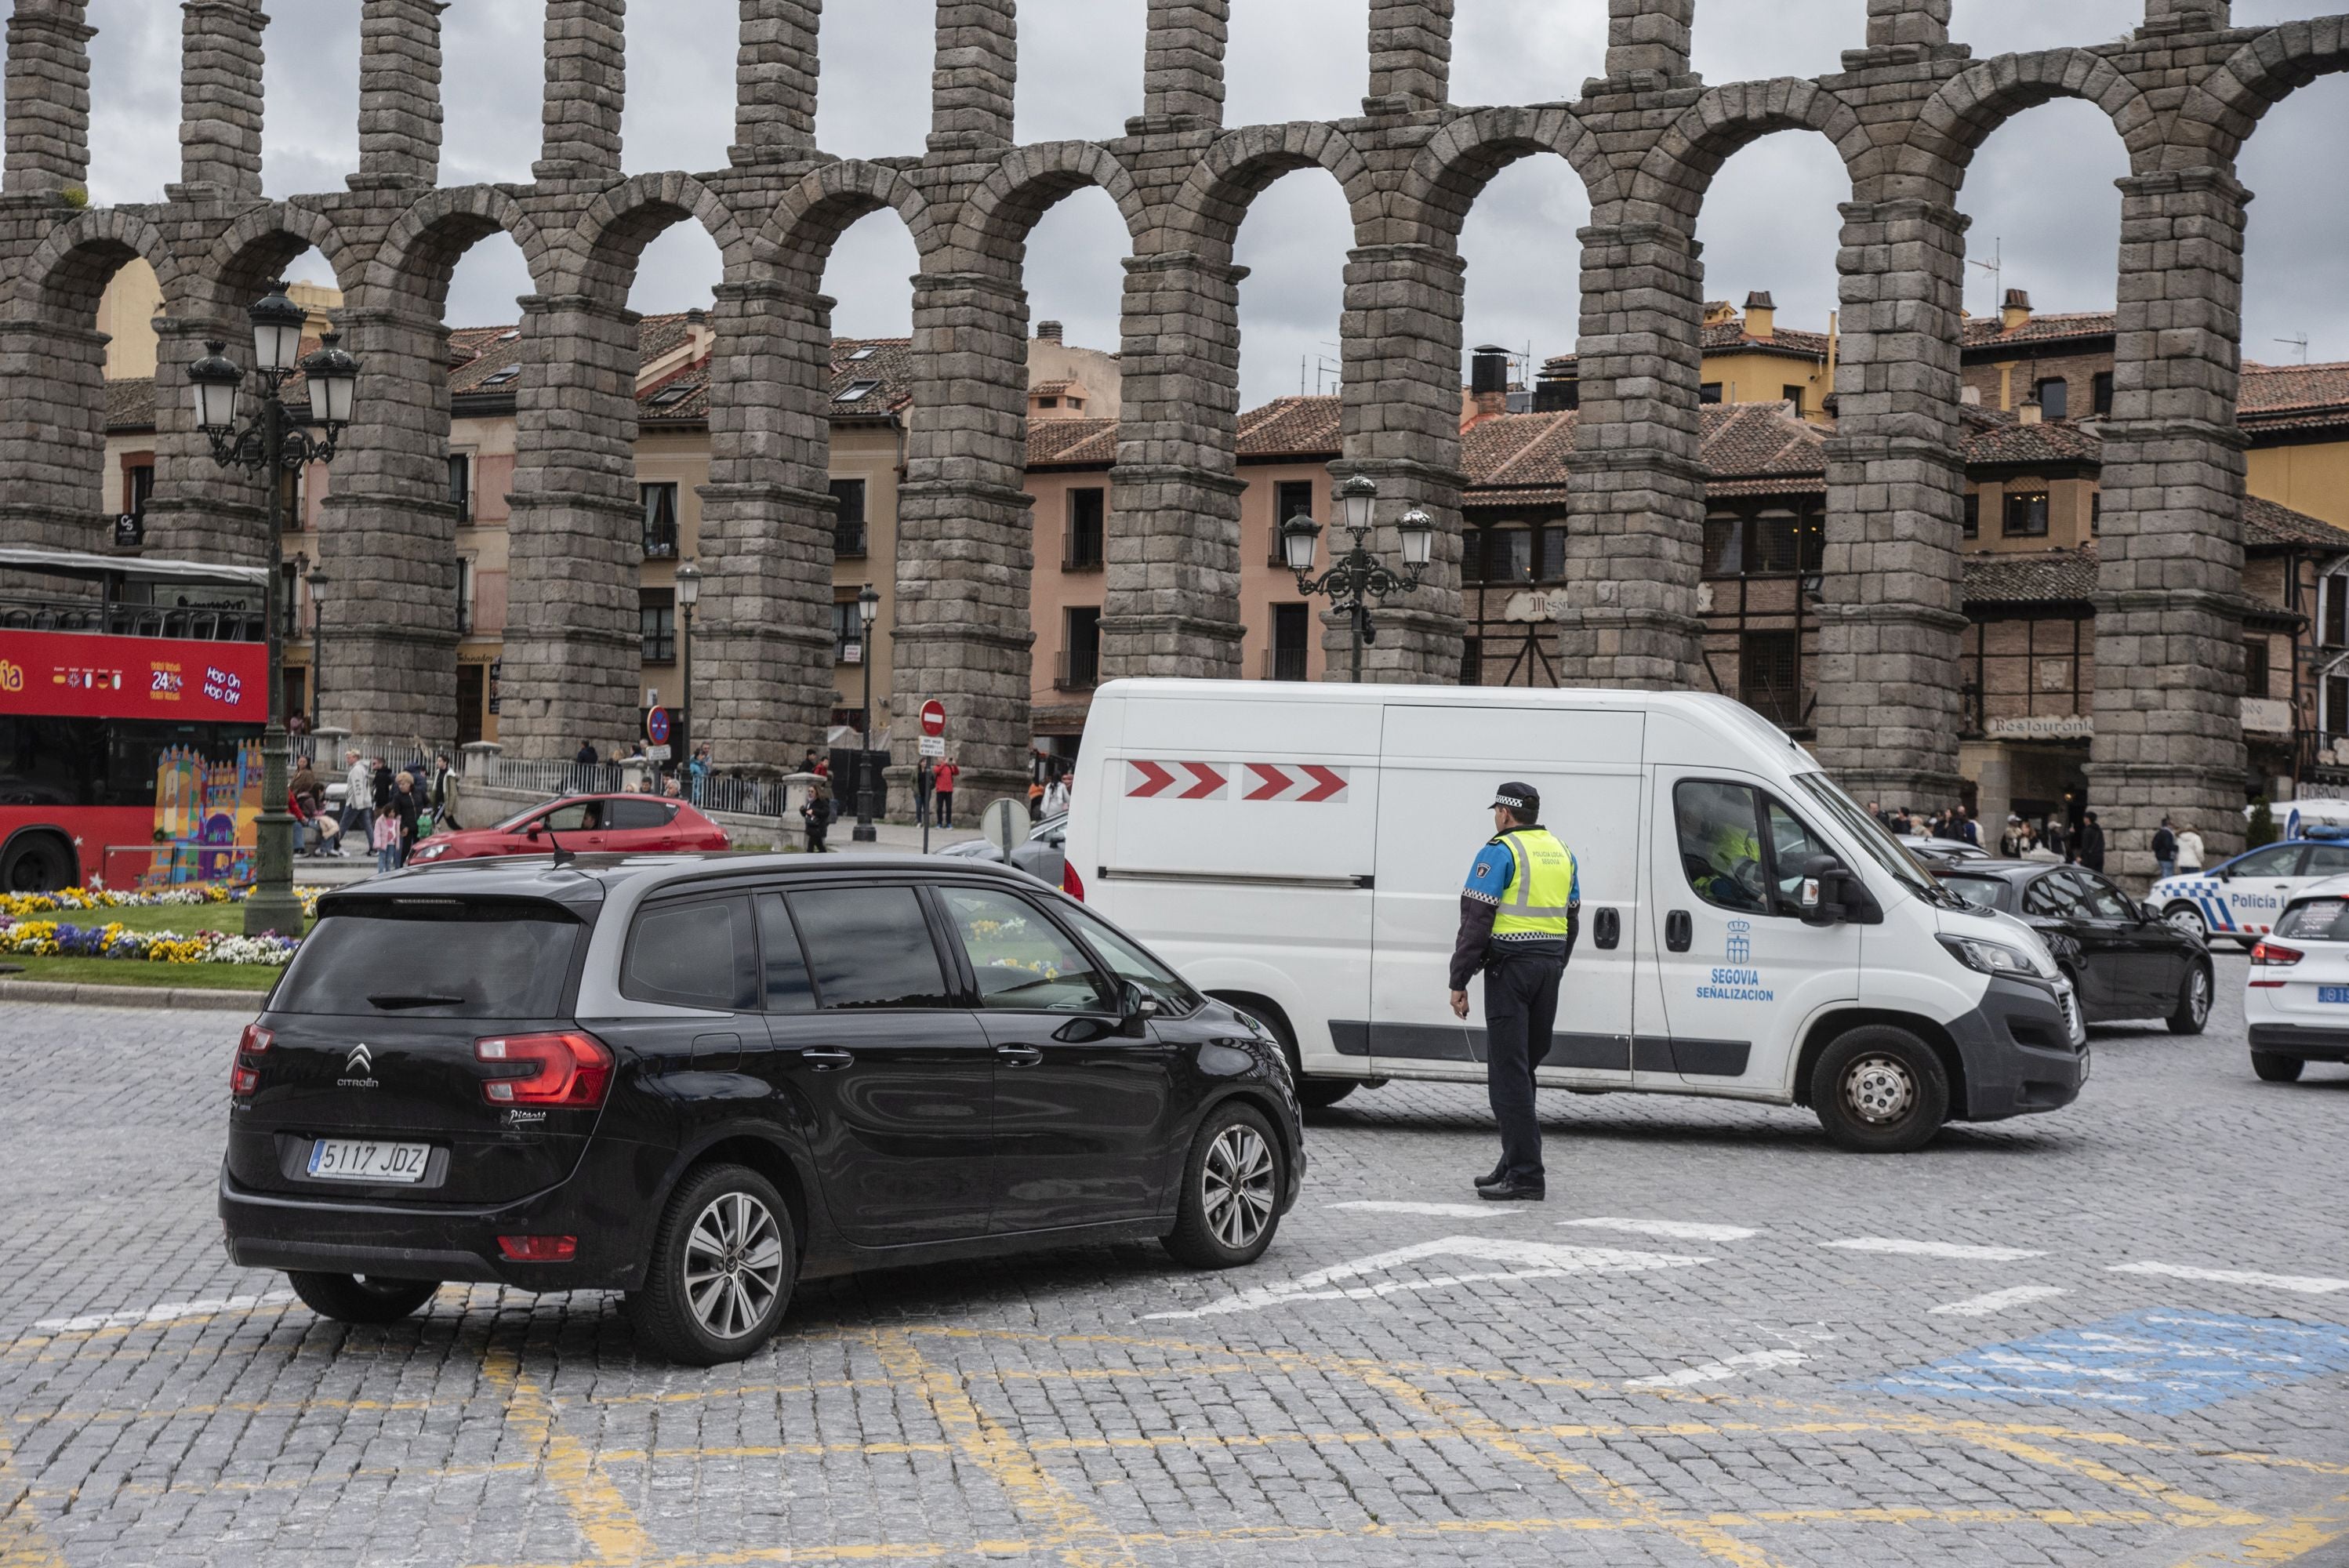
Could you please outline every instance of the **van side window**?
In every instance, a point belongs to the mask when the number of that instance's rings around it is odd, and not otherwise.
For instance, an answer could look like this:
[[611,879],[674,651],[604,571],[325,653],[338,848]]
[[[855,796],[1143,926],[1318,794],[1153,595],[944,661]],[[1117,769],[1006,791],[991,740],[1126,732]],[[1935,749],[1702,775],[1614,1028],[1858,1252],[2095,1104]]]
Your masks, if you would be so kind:
[[915,888],[898,887],[823,889],[790,893],[787,902],[805,947],[819,1006],[823,1010],[942,1008],[952,1004],[923,907]]
[[750,1011],[758,1007],[757,950],[748,900],[730,897],[655,905],[639,913],[631,934],[621,984],[622,995],[638,1001],[728,1011]]
[[757,905],[763,967],[763,986],[766,1010],[772,1013],[806,1014],[817,1010],[812,985],[797,933],[781,893],[760,893]]
[[1759,829],[1759,792],[1752,787],[1718,781],[1693,780],[1680,782],[1673,790],[1680,854],[1692,890],[1710,904],[1739,912],[1764,912],[1767,906],[1767,874]]

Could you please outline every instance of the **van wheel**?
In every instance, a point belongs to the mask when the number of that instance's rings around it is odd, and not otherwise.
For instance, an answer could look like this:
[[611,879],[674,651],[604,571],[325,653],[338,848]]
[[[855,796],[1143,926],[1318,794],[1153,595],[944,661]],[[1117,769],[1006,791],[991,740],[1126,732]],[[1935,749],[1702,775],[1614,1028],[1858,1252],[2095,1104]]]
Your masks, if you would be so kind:
[[1202,1124],[1185,1162],[1177,1225],[1161,1243],[1176,1261],[1197,1269],[1225,1269],[1254,1263],[1267,1249],[1278,1225],[1280,1200],[1288,1182],[1287,1155],[1264,1117],[1250,1106],[1234,1103],[1210,1114]]
[[2210,1009],[2214,986],[2210,966],[2205,963],[2192,964],[2181,984],[2178,1007],[2166,1021],[2170,1033],[2185,1036],[2198,1036],[2203,1033]]
[[1858,1026],[1842,1035],[1826,1048],[1815,1068],[1811,1082],[1811,1102],[1830,1139],[1841,1148],[1858,1152],[1909,1152],[1922,1148],[1946,1120],[1950,1090],[1942,1064],[1928,1044],[1906,1029],[1881,1025]]
[[2271,1052],[2254,1050],[2250,1054],[2255,1074],[2261,1081],[2292,1084],[2300,1078],[2305,1064],[2303,1058]]
[[796,1278],[796,1244],[786,1206],[771,1182],[748,1167],[725,1163],[697,1171],[673,1194],[655,1234],[644,1287],[628,1295],[626,1305],[639,1339],[657,1353],[681,1365],[709,1366],[747,1357],[770,1337],[782,1317]]
[[2164,921],[2172,927],[2207,944],[2210,935],[2208,922],[2198,908],[2190,903],[2178,902],[2169,905],[2163,914]]
[[352,1275],[347,1274],[289,1272],[288,1280],[297,1297],[319,1315],[339,1322],[356,1325],[386,1325],[407,1318],[425,1305],[440,1288],[440,1282]]

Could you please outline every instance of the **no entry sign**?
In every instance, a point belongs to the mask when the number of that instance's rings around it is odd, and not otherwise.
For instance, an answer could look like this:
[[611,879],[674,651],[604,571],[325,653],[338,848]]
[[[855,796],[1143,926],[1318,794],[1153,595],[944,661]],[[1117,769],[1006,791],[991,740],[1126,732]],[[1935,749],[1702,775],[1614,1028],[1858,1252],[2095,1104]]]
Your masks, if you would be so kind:
[[923,733],[929,737],[941,737],[945,733],[947,719],[946,709],[941,702],[936,699],[929,699],[921,707],[919,717]]

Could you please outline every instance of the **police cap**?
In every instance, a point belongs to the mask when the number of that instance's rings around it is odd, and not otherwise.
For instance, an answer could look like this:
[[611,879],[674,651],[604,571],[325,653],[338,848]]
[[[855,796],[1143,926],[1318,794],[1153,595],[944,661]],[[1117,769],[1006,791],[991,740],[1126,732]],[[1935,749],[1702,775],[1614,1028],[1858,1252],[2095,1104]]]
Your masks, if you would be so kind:
[[1537,816],[1540,809],[1540,793],[1531,785],[1520,782],[1506,782],[1499,787],[1493,806],[1509,809],[1522,816]]

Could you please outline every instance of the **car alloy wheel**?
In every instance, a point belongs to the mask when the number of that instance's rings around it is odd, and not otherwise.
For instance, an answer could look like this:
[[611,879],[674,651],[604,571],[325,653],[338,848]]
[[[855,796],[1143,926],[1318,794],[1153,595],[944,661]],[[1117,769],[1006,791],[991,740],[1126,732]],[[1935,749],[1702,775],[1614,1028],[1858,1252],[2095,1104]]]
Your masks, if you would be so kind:
[[1242,1123],[1225,1128],[1212,1142],[1201,1169],[1203,1210],[1209,1228],[1221,1245],[1238,1252],[1257,1241],[1272,1218],[1276,1201],[1274,1160],[1266,1141],[1255,1128]]
[[719,1340],[737,1340],[754,1332],[763,1324],[783,1285],[786,1261],[781,1233],[772,1212],[755,1197],[741,1191],[722,1193],[705,1207],[694,1222],[685,1247],[684,1284],[688,1305],[702,1328]]
[[2192,973],[2189,982],[2189,1006],[2192,1019],[2198,1027],[2207,1022],[2212,1001],[2211,979],[2209,972],[2198,966]]
[[1888,1126],[1899,1122],[1910,1112],[1917,1101],[1917,1085],[1906,1064],[1889,1056],[1870,1053],[1854,1061],[1845,1074],[1844,1097],[1847,1108],[1857,1119],[1871,1126]]

